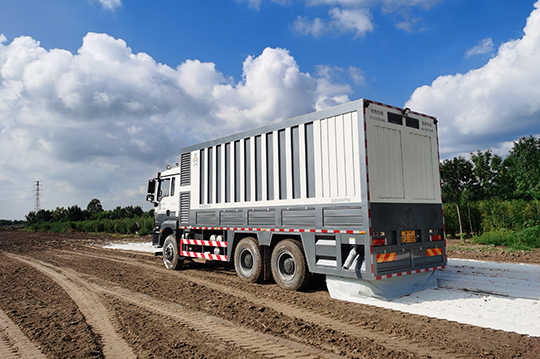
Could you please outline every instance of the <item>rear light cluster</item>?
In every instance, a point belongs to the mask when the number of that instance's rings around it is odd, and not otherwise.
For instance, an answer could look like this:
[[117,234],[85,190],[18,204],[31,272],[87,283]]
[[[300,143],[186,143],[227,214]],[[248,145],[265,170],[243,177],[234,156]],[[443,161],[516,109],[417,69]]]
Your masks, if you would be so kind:
[[430,229],[429,232],[429,237],[430,241],[441,241],[443,240],[443,236],[439,233],[439,230],[435,229]]
[[[373,231],[372,234],[372,246],[381,246],[392,245],[396,244],[395,238],[392,239],[392,232],[388,237],[386,232],[377,232]],[[430,242],[443,241],[445,236],[441,233],[441,229],[429,229],[429,235],[428,239]],[[400,242],[401,243],[405,244],[418,242],[420,237],[419,231],[415,231],[417,232],[416,237],[417,237],[416,241],[406,241],[402,238]],[[409,232],[407,231],[402,231],[402,236],[404,232]],[[395,237],[395,232],[393,236]]]
[[387,245],[387,241],[385,232],[373,232],[372,239],[372,245],[375,246],[382,246]]

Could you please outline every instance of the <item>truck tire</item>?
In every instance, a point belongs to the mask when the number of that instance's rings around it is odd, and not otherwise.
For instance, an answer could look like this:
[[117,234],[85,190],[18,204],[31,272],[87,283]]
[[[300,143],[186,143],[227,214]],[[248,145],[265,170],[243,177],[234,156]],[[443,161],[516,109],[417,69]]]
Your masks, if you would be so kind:
[[170,270],[175,270],[181,267],[183,263],[183,258],[180,258],[178,251],[178,246],[177,241],[174,235],[169,235],[166,239],[163,246],[163,262],[166,268]]
[[256,240],[251,237],[246,237],[241,240],[236,247],[234,258],[234,263],[237,274],[244,282],[253,283],[260,283],[263,279],[263,264],[261,250]]
[[272,251],[271,264],[271,268],[274,279],[278,286],[284,289],[298,291],[304,289],[308,284],[311,276],[307,266],[307,263],[300,242],[292,239],[286,239],[279,242]]

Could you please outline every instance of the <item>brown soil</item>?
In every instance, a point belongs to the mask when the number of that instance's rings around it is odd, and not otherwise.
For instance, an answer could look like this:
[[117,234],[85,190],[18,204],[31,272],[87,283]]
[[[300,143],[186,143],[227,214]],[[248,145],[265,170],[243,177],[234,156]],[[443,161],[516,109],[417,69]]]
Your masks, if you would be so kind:
[[[53,234],[0,231],[0,319],[9,317],[39,351],[49,358],[261,358],[265,357],[312,358],[540,358],[540,339],[506,332],[482,328],[364,305],[331,300],[322,280],[316,280],[306,292],[287,292],[270,282],[260,285],[242,283],[230,265],[216,262],[187,264],[180,271],[166,271],[160,259],[148,254],[103,249],[101,245],[113,239],[104,235],[70,234]],[[540,252],[510,252],[500,249],[487,251],[449,241],[449,257],[519,262],[540,264]],[[17,358],[33,357],[18,349],[22,343],[0,324],[0,354]],[[9,353],[1,348],[10,346]]]
[[451,239],[447,241],[449,257],[453,258],[470,259],[485,261],[517,263],[536,264],[540,264],[540,249],[536,249],[528,251],[516,251],[500,246],[489,246],[473,244],[468,240],[462,241],[459,239]]

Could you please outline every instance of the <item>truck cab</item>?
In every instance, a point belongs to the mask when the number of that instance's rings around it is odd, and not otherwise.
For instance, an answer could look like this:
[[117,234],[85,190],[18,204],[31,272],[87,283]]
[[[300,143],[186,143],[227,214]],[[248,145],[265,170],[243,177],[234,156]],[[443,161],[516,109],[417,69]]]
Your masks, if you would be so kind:
[[155,208],[155,224],[159,226],[153,230],[153,242],[154,246],[160,246],[159,238],[160,236],[160,227],[169,223],[172,228],[177,228],[177,222],[179,215],[179,202],[178,189],[180,174],[180,167],[177,163],[176,165],[169,165],[165,171],[158,173],[157,177],[149,180],[146,199],[154,204]]

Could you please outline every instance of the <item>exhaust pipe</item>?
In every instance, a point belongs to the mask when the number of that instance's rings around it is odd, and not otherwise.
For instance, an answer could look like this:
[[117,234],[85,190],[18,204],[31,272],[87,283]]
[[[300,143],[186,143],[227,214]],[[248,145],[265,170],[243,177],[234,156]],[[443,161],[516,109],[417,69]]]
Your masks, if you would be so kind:
[[358,251],[356,246],[353,246],[346,259],[345,262],[342,267],[343,270],[349,270],[349,269],[359,255]]

